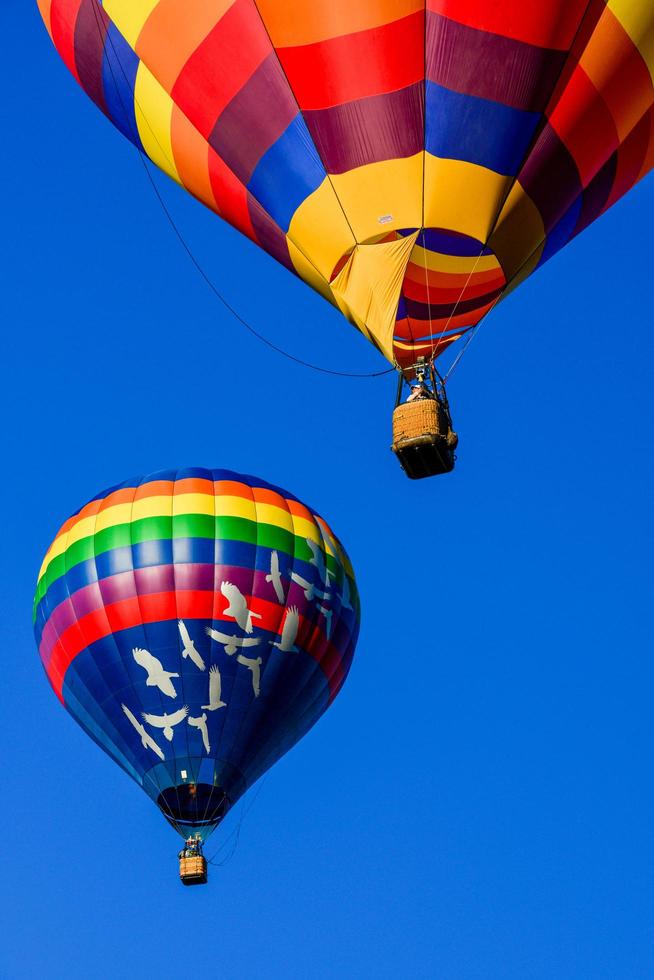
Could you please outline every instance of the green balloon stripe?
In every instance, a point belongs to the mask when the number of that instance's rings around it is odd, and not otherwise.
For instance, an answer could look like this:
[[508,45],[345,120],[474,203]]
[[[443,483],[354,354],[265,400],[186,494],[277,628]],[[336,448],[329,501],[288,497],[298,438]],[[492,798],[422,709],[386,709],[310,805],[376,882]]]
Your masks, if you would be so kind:
[[[234,541],[256,545],[296,556],[309,563],[312,554],[304,538],[293,534],[277,526],[251,521],[246,518],[190,514],[182,514],[169,517],[151,517],[107,528],[74,543],[63,553],[52,560],[38,583],[34,603],[34,618],[38,604],[50,586],[69,569],[80,563],[115,549],[151,541],[189,538]],[[334,557],[325,554],[327,567],[338,577],[337,571],[342,567]]]

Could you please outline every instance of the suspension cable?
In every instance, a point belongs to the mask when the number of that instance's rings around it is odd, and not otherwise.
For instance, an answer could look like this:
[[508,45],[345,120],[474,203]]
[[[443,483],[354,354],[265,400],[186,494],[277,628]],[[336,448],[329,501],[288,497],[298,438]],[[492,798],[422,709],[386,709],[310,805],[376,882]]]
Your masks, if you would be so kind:
[[[134,144],[154,194],[179,242],[198,273],[215,296],[229,313],[254,337],[263,344],[285,358],[299,365],[323,374],[356,379],[363,378],[374,378],[387,375],[395,371],[395,367],[375,372],[348,372],[329,369],[300,358],[278,346],[255,329],[229,302],[214,283],[202,266],[182,233],[164,200],[150,170],[148,157],[138,144]],[[128,85],[128,79],[110,33],[107,33],[106,38],[110,45],[115,59]],[[108,64],[117,95],[126,114],[127,110],[110,60]],[[102,28],[98,17],[97,0],[94,0],[93,7],[99,35],[102,39]],[[136,98],[135,104],[151,132],[155,134]]]

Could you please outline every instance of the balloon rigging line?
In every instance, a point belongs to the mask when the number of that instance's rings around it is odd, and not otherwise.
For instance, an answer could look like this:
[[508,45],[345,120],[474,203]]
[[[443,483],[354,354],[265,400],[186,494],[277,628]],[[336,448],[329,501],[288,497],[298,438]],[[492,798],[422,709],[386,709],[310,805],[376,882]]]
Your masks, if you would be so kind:
[[484,244],[472,267],[446,322],[436,340],[435,345],[433,342],[434,336],[432,331],[430,331],[430,340],[432,340],[432,362],[434,359],[434,351],[441,341],[448,328],[450,323],[455,315],[459,305],[466,290],[475,271],[483,253]]
[[475,325],[469,331],[469,336],[452,364],[444,376],[444,380],[447,381],[468,348],[478,331],[484,321],[498,303],[507,295],[510,288],[523,270],[533,258],[544,243],[547,238],[543,238],[538,243],[521,263],[513,274],[507,281],[490,306]]
[[299,365],[324,374],[342,377],[357,378],[373,378],[386,375],[394,371],[393,367],[382,371],[361,373],[355,372],[344,372],[323,367],[300,358],[281,348],[260,333],[238,313],[218,289],[197,259],[178,227],[160,193],[141,150],[137,148],[138,152],[152,188],[167,219],[177,238],[196,270],[215,296],[229,312],[248,332],[265,345],[280,355]]
[[[531,252],[501,289],[499,293],[488,309],[473,327],[468,338],[443,379],[448,379],[468,348],[484,319],[491,313],[495,306],[507,293],[511,285],[546,239],[544,238]],[[542,131],[544,123],[542,121],[524,151],[521,162],[500,200],[496,209],[493,221],[484,241],[484,247],[488,247],[489,242],[496,230],[505,206],[514,187],[519,179],[519,175],[535,144],[537,137]],[[578,40],[581,35],[590,9],[592,5],[592,0],[587,0],[576,30],[567,52],[565,62],[559,78],[564,74]],[[481,252],[458,299],[445,327],[441,333],[441,337],[454,314],[459,303],[482,254]],[[549,92],[548,99],[548,105],[557,89],[557,83],[554,82]]]
[[525,268],[537,254],[546,241],[548,236],[544,235],[537,243],[523,260],[518,267],[506,282],[504,286],[495,298],[489,308],[471,330],[468,338],[453,363],[444,376],[444,380],[447,381],[469,346],[484,321],[494,308],[503,298],[509,294],[509,290],[514,284]]
[[[242,807],[240,818],[237,825],[220,845],[212,856],[207,858],[207,862],[213,866],[218,867],[223,867],[232,859],[238,846],[242,827],[244,821],[251,811],[255,804],[266,781],[265,777],[259,784],[255,793],[247,808]],[[224,850],[230,841],[230,840],[235,837],[234,843],[227,856],[218,862],[214,859]]]
[[[165,215],[179,242],[198,273],[212,292],[228,312],[254,337],[273,351],[299,365],[317,372],[333,376],[353,378],[374,378],[387,375],[395,371],[395,367],[375,372],[347,372],[329,369],[305,360],[294,355],[275,344],[259,332],[242,316],[235,309],[222,294],[205,271],[178,227],[159,190],[148,165],[148,157],[138,145],[134,144],[152,189]],[[111,46],[114,57],[126,81],[127,77],[109,32],[105,37]],[[124,113],[127,111],[110,61],[109,66],[116,93],[121,103]],[[103,37],[101,24],[98,19],[97,0],[93,8],[99,35]],[[153,132],[141,107],[138,107],[149,129]]]
[[[207,858],[207,863],[215,867],[223,867],[227,865],[235,855],[240,839],[241,829],[245,814],[242,814],[236,828],[229,835],[211,858]],[[230,849],[222,859],[217,861],[217,857],[233,838],[233,843]]]
[[444,376],[444,382],[447,382],[470,345],[477,334],[484,320],[492,311],[504,294],[504,292],[500,292],[484,315],[480,319],[469,331],[469,335],[452,364]]

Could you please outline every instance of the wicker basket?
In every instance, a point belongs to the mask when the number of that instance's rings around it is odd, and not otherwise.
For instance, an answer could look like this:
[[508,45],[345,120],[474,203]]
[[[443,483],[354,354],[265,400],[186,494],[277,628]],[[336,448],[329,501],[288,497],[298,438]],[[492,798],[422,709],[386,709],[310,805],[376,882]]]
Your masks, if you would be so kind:
[[412,479],[420,479],[424,477],[450,472],[454,467],[456,457],[454,451],[458,442],[458,438],[451,428],[450,418],[444,406],[437,399],[422,399],[409,402],[397,406],[393,414],[393,439],[392,448],[406,474]]
[[428,438],[446,437],[449,429],[447,417],[445,412],[439,402],[434,399],[423,399],[398,405],[393,414],[393,447],[398,446],[409,440]]
[[179,871],[181,880],[185,884],[197,884],[206,883],[207,879],[207,870],[206,859],[200,855],[190,857],[181,857],[179,860]]

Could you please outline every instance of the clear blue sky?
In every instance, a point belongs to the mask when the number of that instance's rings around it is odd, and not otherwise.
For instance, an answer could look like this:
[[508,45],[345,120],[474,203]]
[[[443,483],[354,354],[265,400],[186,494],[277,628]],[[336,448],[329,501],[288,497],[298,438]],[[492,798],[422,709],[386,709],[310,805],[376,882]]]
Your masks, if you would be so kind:
[[[0,176],[3,190],[1,254],[3,523],[2,574],[3,883],[0,976],[11,979],[179,977],[392,980],[644,980],[654,975],[652,554],[652,246],[654,180],[647,180],[499,308],[480,332],[450,386],[461,443],[458,468],[451,477],[411,484],[388,451],[393,380],[356,381],[313,375],[257,345],[220,307],[183,255],[148,187],[137,155],[78,89],[52,50],[32,0],[3,0],[0,18],[3,39]],[[31,597],[41,557],[62,520],[94,493],[133,474],[176,465],[218,466],[256,473],[307,500],[330,520],[350,551],[362,591],[363,627],[350,681],[324,720],[271,772],[241,828],[238,850],[204,889],[184,890],[175,876],[178,839],[143,793],[78,729],[53,696],[42,671],[31,633]],[[349,370],[374,370],[384,364],[334,310],[245,240],[161,178],[166,199],[195,250],[231,301],[262,331],[304,357]],[[237,810],[212,840],[210,855],[240,823]]]

